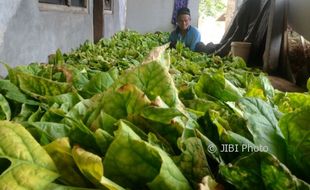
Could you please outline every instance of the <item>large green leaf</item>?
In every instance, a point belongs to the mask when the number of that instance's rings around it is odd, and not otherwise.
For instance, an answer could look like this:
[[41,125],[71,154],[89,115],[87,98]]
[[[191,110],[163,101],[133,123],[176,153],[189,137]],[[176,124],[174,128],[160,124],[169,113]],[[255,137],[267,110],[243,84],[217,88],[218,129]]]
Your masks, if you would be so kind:
[[125,189],[121,187],[110,180],[103,176],[104,171],[103,170],[103,166],[101,158],[97,155],[94,154],[90,152],[88,152],[83,149],[79,147],[75,146],[72,150],[72,154],[75,161],[81,172],[94,184],[102,189],[115,190],[123,190]]
[[104,95],[102,101],[103,108],[106,113],[117,119],[126,118],[129,116],[133,115],[137,115],[141,113],[141,112],[144,108],[145,107],[150,104],[150,101],[147,96],[145,96],[144,92],[143,92],[134,85],[130,84],[128,84],[118,88],[115,92],[114,89],[109,89]]
[[26,121],[30,118],[33,113],[39,110],[37,106],[31,106],[27,104],[23,104],[19,106],[21,107],[19,113],[11,120],[16,121],[20,121],[18,122]]
[[84,118],[89,110],[92,111],[92,107],[94,110],[97,103],[97,102],[90,99],[87,99],[83,100],[74,105],[66,115],[66,117],[71,118]]
[[287,93],[282,92],[278,92],[274,98],[274,102],[278,107],[280,111],[284,113],[288,113],[305,106],[310,106],[310,95],[306,93],[302,93],[286,92]]
[[178,116],[183,116],[183,112],[182,114],[178,109],[174,108],[161,108],[154,106],[149,106],[142,110],[141,116],[142,116],[147,119],[158,122],[166,124],[171,124],[169,123],[173,122],[173,119]]
[[191,137],[182,142],[181,147],[182,154],[174,159],[176,163],[181,170],[184,175],[194,184],[196,185],[201,181],[204,176],[208,175],[212,175],[206,158],[202,143],[199,138],[193,137]]
[[70,127],[65,124],[50,122],[29,122],[29,124],[37,129],[39,133],[43,133],[47,136],[50,141],[53,141],[59,138],[65,137],[69,136],[70,128]]
[[247,85],[246,84],[247,91],[245,95],[245,96],[250,97],[255,97],[260,98],[265,100],[269,100],[273,98],[274,94],[274,89],[269,80],[262,72],[258,77],[254,76],[255,75],[250,75],[250,79]]
[[96,138],[94,132],[90,130],[87,126],[85,126],[83,122],[77,119],[75,119],[71,118],[70,120],[72,121],[70,125],[69,125],[71,128],[69,136],[70,140],[71,143],[80,145],[81,146],[86,149],[94,151],[99,153],[100,151],[100,149],[98,145],[97,144]]
[[5,97],[0,93],[0,120],[11,120],[11,109],[9,104]]
[[310,186],[304,182],[298,179],[293,175],[290,172],[278,159],[272,155],[268,153],[262,152],[256,152],[248,156],[245,156],[240,158],[234,162],[228,165],[220,165],[220,173],[227,181],[233,185],[238,189],[243,190],[253,189],[262,190],[279,190],[288,189],[305,190],[310,188]]
[[58,105],[66,104],[68,108],[71,108],[78,103],[84,99],[81,96],[75,92],[72,92],[68,93],[54,96],[50,96],[46,97],[49,105],[53,105],[55,103],[60,104]]
[[82,187],[87,187],[90,183],[84,178],[82,174],[79,170],[72,156],[72,153],[70,144],[69,140],[66,136],[65,138],[60,138],[45,146],[44,147],[51,157],[56,165],[57,168],[60,174],[60,176],[58,180],[67,185]]
[[265,153],[260,153],[261,163],[261,176],[264,182],[266,189],[267,190],[278,190],[289,189],[304,190],[308,190],[310,189],[310,185],[302,181],[297,178],[292,174],[291,173],[288,168],[272,155]]
[[0,80],[0,92],[7,98],[15,101],[21,103],[23,103],[31,105],[38,105],[39,103],[33,100],[28,99],[26,95],[21,92],[19,88],[8,80]]
[[104,160],[104,172],[107,177],[120,184],[125,187],[129,187],[135,189],[145,188],[146,184],[151,189],[155,189],[159,190],[164,189],[166,190],[171,189],[191,189],[187,181],[180,171],[175,165],[169,156],[163,151],[157,147],[153,146],[146,142],[141,140],[125,123],[121,122],[119,124],[119,128],[115,133],[115,139],[110,146]]
[[88,85],[89,80],[88,80],[86,71],[78,69],[71,65],[65,64],[61,65],[57,65],[57,67],[56,68],[61,71],[65,75],[66,79],[66,82],[73,85],[75,89],[80,90],[82,90],[87,83]]
[[18,124],[6,121],[0,121],[0,151],[1,167],[1,171],[3,171],[0,176],[0,187],[3,189],[44,189],[45,186],[55,180],[58,176],[57,170],[53,162],[53,161],[45,151],[35,140],[31,135],[25,128]]
[[124,85],[128,84],[132,84],[136,86],[147,95],[150,100],[154,100],[158,96],[170,107],[180,107],[181,103],[178,97],[178,93],[171,76],[169,73],[169,61],[164,55],[161,48],[161,50],[154,50],[150,55],[148,59],[142,64],[129,71],[124,75],[120,76],[118,81],[113,85],[116,89]]
[[199,79],[199,80],[195,86],[195,91],[200,98],[201,96],[201,98],[205,96],[204,94],[208,94],[213,96],[223,101],[235,101],[242,97],[242,93],[240,89],[239,89],[226,79],[225,79],[223,70],[219,70],[215,71],[213,70],[208,70],[210,71],[202,75]]
[[79,169],[87,179],[88,179],[93,183],[95,184],[98,183],[103,175],[103,168],[102,161],[100,157],[90,152],[85,151],[83,148],[76,146],[74,146],[72,150],[72,154],[73,158]]
[[106,72],[100,72],[96,74],[90,79],[90,80],[83,88],[81,93],[82,93],[84,97],[89,98],[95,94],[100,93],[108,89],[108,87],[112,85],[114,82],[113,78],[111,77],[110,73]]
[[204,150],[205,154],[219,163],[223,162],[222,157],[221,159],[220,153],[216,145],[204,135],[198,130],[196,130],[197,137],[200,139]]
[[268,150],[268,152],[274,154],[280,161],[285,162],[286,147],[286,143],[283,135],[278,125],[277,112],[269,104],[265,102],[260,99],[252,98],[242,98],[239,103],[240,108],[244,111],[244,116],[247,121],[247,126],[250,132],[253,136],[253,140],[256,146],[261,147],[265,150]]
[[281,129],[285,138],[288,147],[287,150],[287,164],[291,171],[296,175],[301,178],[309,181],[310,177],[310,163],[305,160],[310,160],[310,132],[309,128],[310,118],[310,107],[302,107],[300,109],[285,115],[281,118],[279,122],[279,126]]
[[96,141],[100,149],[102,154],[105,155],[105,154],[113,140],[113,136],[112,136],[107,132],[101,129],[97,129],[95,132],[95,135]]
[[104,110],[99,107],[92,111],[91,116],[87,117],[86,125],[92,129],[92,130],[101,129],[105,130],[106,131],[110,134],[113,135],[113,132],[117,129],[117,125],[116,127],[115,124],[117,121],[115,118],[108,114],[104,112]]
[[44,78],[17,71],[13,71],[14,74],[18,81],[18,85],[21,90],[27,94],[35,98],[44,98],[47,96],[54,96],[67,93],[72,91],[72,87],[70,84],[66,83],[53,81],[49,79]]

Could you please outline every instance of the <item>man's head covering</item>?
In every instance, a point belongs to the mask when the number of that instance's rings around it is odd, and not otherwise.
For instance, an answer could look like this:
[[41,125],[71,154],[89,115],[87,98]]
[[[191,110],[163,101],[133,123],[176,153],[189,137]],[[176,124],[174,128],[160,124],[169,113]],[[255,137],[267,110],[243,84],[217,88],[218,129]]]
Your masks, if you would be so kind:
[[177,17],[181,15],[186,15],[184,14],[189,15],[190,15],[190,10],[186,7],[182,7],[184,8],[180,8],[177,12]]

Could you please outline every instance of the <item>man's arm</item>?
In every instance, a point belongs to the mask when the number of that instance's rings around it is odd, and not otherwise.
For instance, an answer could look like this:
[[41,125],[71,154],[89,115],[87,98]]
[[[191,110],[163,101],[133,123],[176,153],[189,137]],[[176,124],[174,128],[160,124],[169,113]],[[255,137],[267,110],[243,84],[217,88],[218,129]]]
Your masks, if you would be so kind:
[[190,45],[190,49],[193,51],[194,51],[197,44],[197,43],[201,42],[201,35],[199,31],[195,28],[194,28],[193,32],[192,36],[193,34],[192,40]]

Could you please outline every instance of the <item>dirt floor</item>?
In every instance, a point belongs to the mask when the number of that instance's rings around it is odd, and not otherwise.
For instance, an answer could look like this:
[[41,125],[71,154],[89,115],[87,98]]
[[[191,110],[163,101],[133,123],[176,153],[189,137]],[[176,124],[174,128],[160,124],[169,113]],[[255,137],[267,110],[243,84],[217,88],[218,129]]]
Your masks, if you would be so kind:
[[274,76],[268,76],[269,79],[271,83],[274,88],[284,92],[306,92],[307,90],[307,89],[300,87],[293,83],[282,78],[281,78]]

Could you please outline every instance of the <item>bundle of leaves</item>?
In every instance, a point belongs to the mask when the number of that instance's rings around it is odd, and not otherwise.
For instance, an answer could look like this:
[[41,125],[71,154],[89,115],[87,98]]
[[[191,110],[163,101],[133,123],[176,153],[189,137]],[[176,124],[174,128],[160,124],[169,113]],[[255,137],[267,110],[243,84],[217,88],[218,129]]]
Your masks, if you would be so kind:
[[[309,131],[310,99],[309,93],[286,93],[274,90],[264,73],[248,68],[242,59],[229,57],[224,58],[192,52],[181,44],[177,45],[176,49],[167,49],[166,34],[149,34],[143,35],[133,32],[120,32],[111,39],[104,39],[97,44],[85,43],[78,49],[64,55],[59,50],[48,64],[31,64],[8,69],[9,75],[0,81],[0,102],[1,164],[0,187],[7,189],[64,189],[68,190],[101,189],[206,189],[309,189],[310,165],[306,160],[310,160],[310,135]],[[134,57],[132,52],[139,52],[138,56]]]

